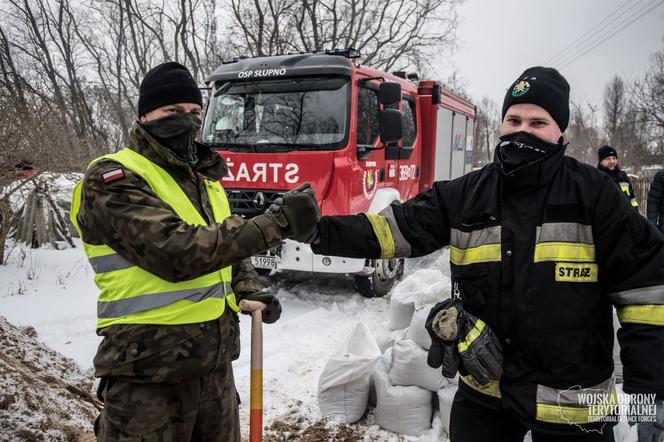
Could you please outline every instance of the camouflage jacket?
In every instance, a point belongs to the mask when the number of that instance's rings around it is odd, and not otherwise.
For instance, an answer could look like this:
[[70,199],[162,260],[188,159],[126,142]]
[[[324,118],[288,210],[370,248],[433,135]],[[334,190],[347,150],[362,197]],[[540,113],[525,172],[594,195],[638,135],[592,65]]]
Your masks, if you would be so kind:
[[[220,224],[213,222],[213,213],[205,191],[204,178],[219,180],[227,172],[223,160],[206,146],[198,145],[198,162],[193,168],[178,159],[167,149],[160,145],[137,123],[131,130],[128,146],[168,171],[174,178],[209,225],[193,226],[185,223],[169,206],[159,199],[140,176],[123,168],[124,177],[106,184],[101,175],[119,168],[116,162],[103,160],[92,165],[85,174],[82,192],[82,202],[77,219],[85,242],[91,244],[106,244],[126,259],[163,279],[174,282],[192,279],[226,266],[233,265],[233,290],[239,294],[262,289],[248,257],[281,243],[281,233],[272,215],[259,216],[248,221],[234,214]],[[96,331],[103,338],[94,361],[96,376],[119,376],[134,382],[175,382],[204,375],[239,354],[239,339],[236,315],[229,313],[207,323],[171,326],[155,325],[113,325]]]

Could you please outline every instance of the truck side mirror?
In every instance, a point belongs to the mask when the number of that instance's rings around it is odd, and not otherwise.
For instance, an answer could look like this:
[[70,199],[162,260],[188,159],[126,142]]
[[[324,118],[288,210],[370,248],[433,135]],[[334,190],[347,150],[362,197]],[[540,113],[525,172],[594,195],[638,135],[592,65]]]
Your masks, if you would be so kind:
[[394,109],[385,109],[380,111],[379,122],[379,130],[380,138],[383,143],[391,143],[400,141],[403,137],[402,122],[402,115],[401,111]]
[[379,98],[380,104],[385,105],[391,105],[399,103],[401,100],[401,87],[399,83],[389,82],[382,82],[379,87]]

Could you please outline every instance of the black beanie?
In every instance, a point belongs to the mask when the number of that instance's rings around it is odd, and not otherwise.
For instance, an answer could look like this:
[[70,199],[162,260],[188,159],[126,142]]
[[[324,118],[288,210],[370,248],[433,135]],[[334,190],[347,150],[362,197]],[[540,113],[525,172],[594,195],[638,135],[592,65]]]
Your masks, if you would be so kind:
[[503,121],[508,108],[513,105],[523,103],[528,103],[540,106],[546,110],[557,124],[562,132],[566,130],[569,120],[569,97],[570,87],[567,81],[556,69],[537,66],[525,70],[506,92],[502,109],[502,117]]
[[149,112],[162,106],[178,103],[194,103],[202,106],[202,94],[195,81],[187,68],[180,64],[175,62],[165,62],[151,69],[146,75],[140,85],[139,90],[138,113],[139,117],[144,115]]
[[607,145],[603,145],[598,151],[598,161],[600,162],[604,159],[610,156],[615,156],[617,159],[617,150],[612,147]]

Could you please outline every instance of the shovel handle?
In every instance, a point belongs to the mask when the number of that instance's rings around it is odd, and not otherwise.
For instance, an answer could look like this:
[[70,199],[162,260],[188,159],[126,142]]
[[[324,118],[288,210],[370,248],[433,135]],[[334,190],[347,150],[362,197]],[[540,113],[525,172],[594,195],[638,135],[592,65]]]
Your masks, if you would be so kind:
[[253,312],[257,310],[261,311],[267,307],[267,305],[259,301],[247,300],[241,300],[239,304],[239,308],[243,311],[248,312]]
[[252,319],[251,334],[251,355],[250,364],[251,368],[250,381],[250,442],[262,442],[263,392],[262,359],[263,354],[262,343],[262,310],[266,308],[266,304],[256,301],[242,300],[239,306],[242,310],[251,312]]

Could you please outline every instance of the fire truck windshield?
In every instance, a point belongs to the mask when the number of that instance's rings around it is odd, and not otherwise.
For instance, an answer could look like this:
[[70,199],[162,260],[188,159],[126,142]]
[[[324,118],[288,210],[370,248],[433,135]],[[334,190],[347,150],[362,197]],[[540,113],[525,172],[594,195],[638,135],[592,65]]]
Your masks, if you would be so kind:
[[274,80],[270,79],[230,82],[215,85],[207,112],[202,140],[213,147],[238,151],[263,152],[273,152],[293,150],[330,150],[345,147],[348,136],[349,92],[348,79],[341,77],[308,77]]

